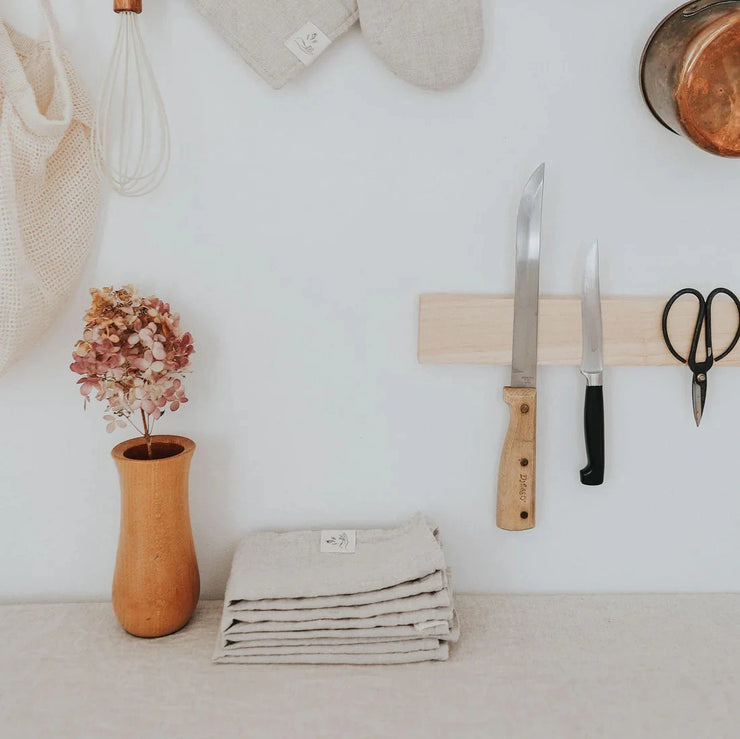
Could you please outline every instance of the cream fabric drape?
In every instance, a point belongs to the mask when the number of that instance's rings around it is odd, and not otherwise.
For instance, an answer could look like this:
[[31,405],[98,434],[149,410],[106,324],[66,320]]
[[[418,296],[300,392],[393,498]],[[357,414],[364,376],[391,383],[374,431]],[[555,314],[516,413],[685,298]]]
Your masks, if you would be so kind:
[[48,27],[48,39],[37,41],[20,34],[0,17],[0,374],[36,342],[67,301],[78,280],[95,234],[100,198],[100,185],[91,154],[90,133],[92,106],[59,42],[58,28],[47,0],[38,0]]

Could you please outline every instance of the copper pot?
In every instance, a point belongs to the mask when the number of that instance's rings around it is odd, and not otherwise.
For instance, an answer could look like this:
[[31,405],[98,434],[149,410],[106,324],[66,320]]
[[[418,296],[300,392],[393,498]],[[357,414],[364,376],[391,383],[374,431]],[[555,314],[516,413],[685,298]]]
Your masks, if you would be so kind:
[[662,124],[675,133],[685,135],[699,146],[712,153],[729,157],[740,157],[740,0],[700,0],[685,4],[666,17],[653,32],[644,49],[640,66],[640,80],[643,96],[651,111]]

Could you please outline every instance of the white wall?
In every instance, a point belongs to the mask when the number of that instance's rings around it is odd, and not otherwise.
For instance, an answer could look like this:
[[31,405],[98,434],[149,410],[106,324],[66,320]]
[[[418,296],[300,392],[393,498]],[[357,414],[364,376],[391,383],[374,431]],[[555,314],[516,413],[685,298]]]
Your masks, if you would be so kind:
[[[99,240],[81,286],[44,343],[0,379],[0,596],[4,601],[107,598],[118,536],[118,481],[108,450],[124,436],[105,434],[100,405],[84,410],[68,365],[91,285],[131,282],[170,301],[196,339],[197,363],[187,382],[191,403],[161,423],[161,430],[190,436],[198,443],[191,481],[192,519],[206,597],[221,596],[235,543],[248,528],[390,525],[421,509],[439,520],[458,589],[482,591],[740,591],[740,516],[737,370],[719,367],[711,375],[707,409],[700,431],[690,417],[690,373],[684,368],[612,368],[606,376],[608,483],[596,489],[581,487],[583,381],[576,368],[542,368],[539,375],[538,527],[528,533],[507,533],[494,527],[494,479],[508,416],[500,393],[509,376],[506,367],[420,366],[416,360],[417,297],[422,291],[512,292],[516,209],[522,186],[538,162],[547,161],[541,282],[543,293],[566,294],[579,291],[582,258],[591,239],[601,239],[603,294],[668,294],[688,284],[706,290],[722,283],[739,291],[738,163],[712,157],[659,127],[642,102],[636,78],[642,44],[676,0],[587,3],[576,0],[486,1],[486,53],[472,79],[452,93],[427,93],[398,80],[373,56],[356,27],[294,83],[273,92],[196,13],[187,1],[146,2],[142,29],[167,102],[174,144],[171,173],[159,191],[141,200],[108,199],[101,219]],[[98,89],[116,22],[107,2],[55,0],[68,49],[89,89]],[[41,30],[34,3],[6,2],[10,18],[25,30]]]

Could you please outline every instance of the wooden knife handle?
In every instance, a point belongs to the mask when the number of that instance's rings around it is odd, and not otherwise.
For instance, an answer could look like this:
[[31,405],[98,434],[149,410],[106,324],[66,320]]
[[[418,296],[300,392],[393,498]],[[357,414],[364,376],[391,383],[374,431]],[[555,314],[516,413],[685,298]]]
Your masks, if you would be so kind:
[[505,387],[503,393],[504,399],[510,410],[510,421],[501,456],[498,479],[497,510],[497,526],[502,529],[518,531],[534,528],[535,522],[536,410],[536,388],[525,388]]

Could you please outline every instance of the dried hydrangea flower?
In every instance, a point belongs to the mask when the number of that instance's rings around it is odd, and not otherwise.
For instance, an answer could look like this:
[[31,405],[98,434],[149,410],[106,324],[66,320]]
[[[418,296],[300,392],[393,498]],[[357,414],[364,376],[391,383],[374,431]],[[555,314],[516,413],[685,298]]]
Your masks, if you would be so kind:
[[[81,376],[78,383],[86,405],[91,396],[106,404],[107,431],[111,432],[129,422],[143,434],[151,451],[151,425],[168,410],[173,412],[188,401],[180,378],[187,370],[194,350],[191,333],[181,331],[179,315],[171,312],[170,306],[155,296],[146,298],[139,296],[133,287],[127,286],[116,290],[111,287],[91,289],[92,303],[85,315],[85,326],[82,337],[76,344],[70,369]],[[132,418],[139,414],[144,428],[139,430]]]

